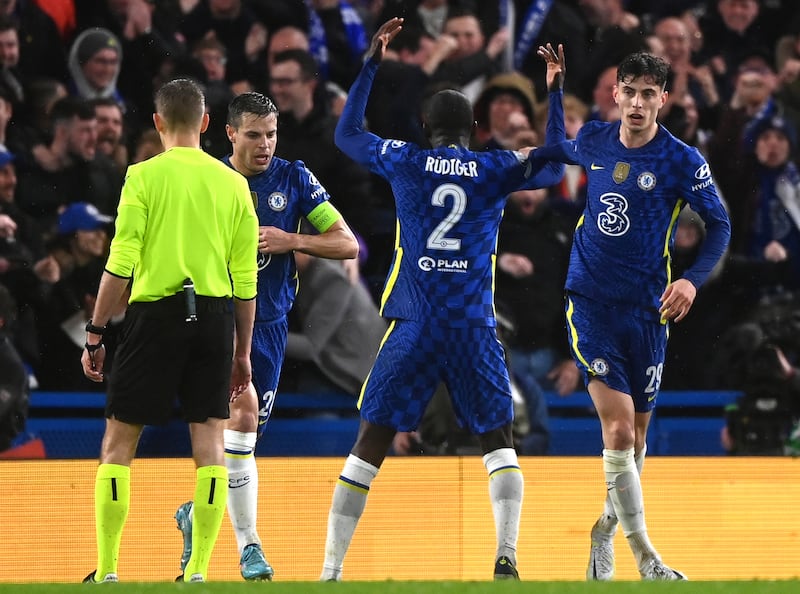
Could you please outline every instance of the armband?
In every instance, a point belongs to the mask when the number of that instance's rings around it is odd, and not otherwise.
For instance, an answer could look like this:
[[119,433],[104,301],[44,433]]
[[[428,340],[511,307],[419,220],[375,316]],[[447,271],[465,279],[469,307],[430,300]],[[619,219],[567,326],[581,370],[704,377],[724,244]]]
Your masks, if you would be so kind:
[[341,218],[341,216],[337,209],[328,201],[324,201],[313,209],[306,218],[319,232],[323,233],[329,229],[333,224]]

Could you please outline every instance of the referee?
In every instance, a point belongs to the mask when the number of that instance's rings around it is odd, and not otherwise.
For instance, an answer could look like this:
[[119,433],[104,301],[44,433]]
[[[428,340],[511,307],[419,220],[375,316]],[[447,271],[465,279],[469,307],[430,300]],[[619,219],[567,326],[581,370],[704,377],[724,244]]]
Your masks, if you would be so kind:
[[100,286],[81,361],[86,377],[103,382],[104,327],[129,289],[127,315],[109,383],[105,415],[106,421],[95,485],[95,510],[98,559],[96,568],[84,582],[116,582],[120,539],[130,504],[130,467],[144,425],[167,423],[177,398],[184,419],[189,423],[193,457],[197,468],[192,555],[185,570],[185,581],[205,581],[208,565],[226,507],[227,479],[223,447],[223,426],[229,415],[229,399],[235,399],[251,380],[250,351],[255,309],[258,223],[245,177],[200,150],[200,135],[208,126],[204,94],[195,82],[181,78],[165,84],[156,92],[153,120],[166,151],[128,169],[118,208],[115,235]]

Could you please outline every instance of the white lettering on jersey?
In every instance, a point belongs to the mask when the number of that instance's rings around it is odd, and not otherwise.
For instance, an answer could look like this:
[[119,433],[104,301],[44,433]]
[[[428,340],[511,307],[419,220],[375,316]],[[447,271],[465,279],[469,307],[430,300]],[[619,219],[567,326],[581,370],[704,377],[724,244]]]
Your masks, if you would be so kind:
[[459,159],[455,158],[444,159],[440,157],[434,157],[430,156],[426,158],[425,167],[425,172],[432,172],[441,175],[455,175],[465,177],[478,177],[477,165],[476,161],[463,162]]

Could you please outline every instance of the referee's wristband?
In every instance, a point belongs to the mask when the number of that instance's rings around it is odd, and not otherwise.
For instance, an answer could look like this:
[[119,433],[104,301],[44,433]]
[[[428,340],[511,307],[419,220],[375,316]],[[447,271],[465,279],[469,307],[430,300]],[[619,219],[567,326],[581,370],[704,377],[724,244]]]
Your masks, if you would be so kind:
[[103,342],[98,342],[100,343],[94,344],[85,343],[85,348],[90,355],[92,355],[98,350],[99,350],[104,347],[104,346]]
[[87,323],[85,327],[85,331],[89,333],[95,334],[101,336],[103,336],[106,330],[106,326],[97,326],[93,325],[91,318]]

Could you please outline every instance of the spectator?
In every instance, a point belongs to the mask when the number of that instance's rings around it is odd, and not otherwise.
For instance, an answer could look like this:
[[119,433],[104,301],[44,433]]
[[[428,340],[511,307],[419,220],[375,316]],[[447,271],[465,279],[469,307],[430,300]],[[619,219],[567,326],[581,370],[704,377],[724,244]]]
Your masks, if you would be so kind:
[[309,14],[309,33],[310,51],[319,65],[321,80],[333,82],[341,88],[348,90],[361,66],[362,57],[369,44],[369,40],[359,13],[347,2],[339,0],[311,0],[307,2]]
[[14,301],[8,290],[0,282],[0,452],[7,450],[12,444],[13,439],[24,430],[28,412],[29,390],[28,375],[23,362],[12,341],[11,334],[12,327],[16,314]]
[[58,101],[53,107],[51,114],[53,125],[53,141],[48,145],[38,145],[33,152],[34,162],[20,170],[17,202],[26,212],[41,219],[46,232],[55,221],[61,208],[73,202],[82,201],[89,202],[107,215],[115,211],[123,178],[110,160],[97,152],[97,124],[94,108],[83,100],[73,97],[68,97]]
[[156,130],[145,130],[139,137],[135,145],[131,163],[138,163],[163,152],[164,148],[159,135]]
[[592,92],[593,104],[588,120],[598,120],[606,122],[614,122],[619,120],[619,110],[616,102],[614,98],[614,91],[616,86],[617,66],[612,66],[603,70],[596,81]]
[[387,326],[367,289],[361,281],[349,279],[341,263],[295,252],[299,281],[299,288],[293,310],[295,318],[294,328],[289,331],[286,355],[288,359],[302,363],[296,373],[296,390],[312,392],[346,392],[357,398],[372,365]]
[[14,155],[0,147],[0,283],[6,286],[16,303],[17,309],[14,338],[17,349],[27,364],[34,366],[39,361],[40,351],[36,325],[36,314],[43,306],[43,300],[53,284],[59,280],[60,270],[55,259],[47,255],[42,238],[42,230],[37,220],[20,209],[15,200],[17,184]]
[[65,52],[58,29],[52,18],[32,0],[4,0],[0,5],[0,14],[13,18],[19,23],[18,34],[20,45],[19,51],[20,55],[19,70],[23,79],[30,79],[35,76],[53,78],[63,82],[67,82],[68,76]]
[[441,63],[432,76],[433,82],[446,82],[454,84],[472,101],[476,100],[486,80],[499,71],[498,57],[508,44],[510,34],[504,29],[498,30],[487,42],[479,21],[473,12],[462,10],[449,12],[442,31],[442,35],[448,35],[456,41],[456,47]]
[[119,39],[108,30],[99,28],[84,30],[75,40],[71,46],[68,63],[71,76],[70,87],[71,93],[81,98],[88,100],[103,97],[112,97],[124,106],[124,101],[117,89],[117,80],[119,75],[122,58],[122,49]]
[[489,80],[474,105],[476,124],[476,140],[480,150],[503,149],[514,149],[541,144],[533,127],[534,119],[535,94],[532,81],[516,71],[497,75]]
[[124,118],[122,108],[116,100],[110,97],[94,99],[91,103],[94,107],[97,124],[97,151],[111,160],[116,166],[120,173],[124,174],[129,162],[127,145],[124,130]]
[[588,50],[584,70],[584,85],[578,95],[587,101],[592,95],[592,83],[600,79],[602,74],[618,64],[624,56],[637,51],[648,49],[639,17],[625,10],[624,0],[579,0],[579,4],[585,18],[590,27],[589,36],[586,42]]
[[744,140],[747,148],[747,156],[739,173],[731,182],[732,193],[728,196],[732,211],[732,219],[736,224],[738,247],[749,257],[777,262],[788,261],[790,268],[786,289],[793,290],[800,289],[800,190],[800,173],[794,159],[797,147],[797,131],[794,125],[779,115],[757,120],[748,131]]
[[716,0],[716,6],[710,10],[700,22],[703,34],[704,44],[700,57],[701,62],[709,64],[717,80],[717,85],[724,101],[729,100],[734,92],[736,74],[745,60],[755,54],[763,55],[771,65],[773,61],[774,42],[764,37],[758,22],[760,7],[760,0]]
[[[217,38],[208,38],[197,41],[192,50],[192,55],[202,66],[205,76],[203,80],[206,94],[206,107],[212,122],[221,122],[226,120],[228,105],[236,94],[226,80],[227,64],[227,49]],[[221,158],[229,152],[230,145],[223,126],[212,126],[203,134],[202,141],[204,150],[217,158]]]
[[[17,156],[18,162],[26,165],[33,161],[32,149],[38,145],[50,144],[53,136],[53,127],[50,115],[55,103],[68,95],[66,86],[58,80],[49,78],[35,78],[30,83],[27,90],[27,100],[25,105],[16,112],[16,117],[11,121],[7,131],[8,137],[8,146]],[[7,101],[11,104],[13,97],[9,97]],[[0,97],[4,96],[0,85]]]
[[155,88],[154,75],[169,57],[183,58],[185,54],[184,41],[176,32],[177,18],[171,23],[171,13],[180,13],[177,0],[163,0],[155,3],[144,0],[76,0],[77,31],[83,31],[98,28],[108,31],[121,42],[121,57],[117,87],[119,94],[125,98],[127,128],[135,135],[142,128],[149,129],[152,123],[153,99]]
[[11,18],[0,14],[0,81],[10,92],[10,96],[14,105],[22,105],[25,100],[25,93],[24,86],[26,81],[22,77],[19,71],[20,48],[17,24]]
[[[287,26],[279,29],[270,36],[267,51],[267,87],[268,79],[273,67],[276,54],[292,49],[297,50],[310,51],[310,42],[307,34],[302,30],[293,26]],[[328,105],[331,112],[338,117],[342,110],[346,94],[343,88],[333,81],[328,80],[315,88],[316,100],[325,101]]]
[[[746,130],[756,118],[764,118],[781,113],[782,110],[773,93],[777,83],[776,77],[769,64],[763,57],[756,55],[743,62],[735,78],[735,91],[721,111],[719,124],[708,144],[709,162],[719,180],[719,187],[723,196],[736,196],[739,192],[736,181],[742,169],[745,158],[744,136]],[[737,253],[742,253],[742,244],[741,225],[744,221],[736,221],[738,209],[735,200],[729,199],[732,212],[732,230],[731,249]]]
[[[689,33],[685,23],[677,17],[666,17],[655,24],[655,34],[661,41],[665,49],[664,56],[670,66],[670,78],[668,82],[669,97],[660,115],[662,121],[668,118],[673,107],[682,112],[686,94],[691,95],[700,120],[698,124],[703,130],[712,130],[717,127],[721,105],[720,97],[711,68],[707,65],[693,65]],[[673,133],[681,132],[667,125]]]
[[179,28],[189,47],[193,47],[196,42],[204,38],[214,37],[226,47],[228,60],[226,71],[226,81],[239,92],[247,91],[260,77],[260,66],[263,62],[263,55],[267,42],[267,29],[251,10],[248,4],[240,0],[200,0],[182,19]]
[[[59,281],[54,285],[37,316],[41,355],[40,361],[35,370],[37,380],[41,389],[75,391],[104,391],[104,385],[88,380],[75,362],[82,355],[85,339],[85,327],[91,316],[107,252],[112,217],[102,214],[91,204],[78,202],[70,205],[59,216],[58,234],[51,242],[49,249],[52,256],[58,263],[60,271]],[[106,335],[107,371],[111,369],[109,355],[113,355],[114,336],[125,309],[123,302],[115,313]]]
[[456,43],[454,38],[442,35],[435,40],[422,31],[404,24],[403,29],[392,41],[378,71],[374,89],[368,103],[366,115],[372,131],[379,135],[423,144],[427,142],[420,120],[420,109],[433,74],[444,59],[455,50]]
[[496,288],[497,307],[511,316],[515,330],[508,339],[510,354],[510,372],[522,392],[527,405],[530,431],[518,447],[521,454],[546,455],[549,445],[549,422],[545,390],[555,390],[562,396],[572,394],[578,387],[581,378],[577,367],[571,358],[566,338],[563,296],[573,228],[572,221],[551,208],[547,200],[548,189],[514,191],[510,196],[499,231]]
[[76,19],[75,4],[74,0],[35,0],[36,4],[52,19],[57,28],[63,42],[65,43],[73,37],[76,26]]
[[289,161],[302,160],[330,193],[333,203],[354,231],[362,237],[368,237],[372,226],[371,215],[372,203],[368,173],[347,157],[334,145],[333,138],[336,119],[328,110],[325,101],[320,102],[315,90],[320,82],[316,74],[317,66],[311,53],[300,50],[287,50],[276,55],[270,83],[271,94],[280,112],[279,132],[281,138],[276,155]]

